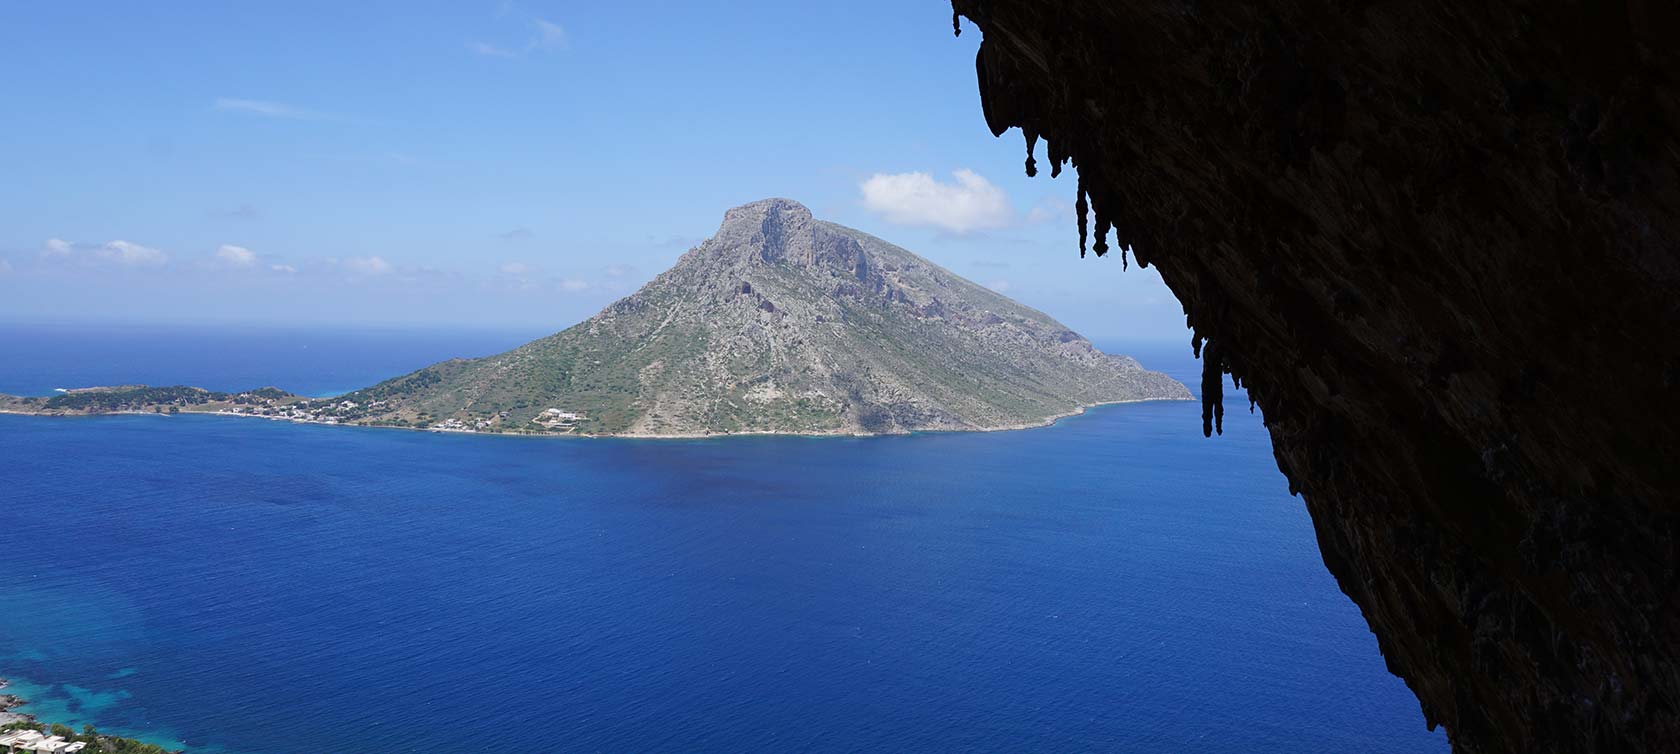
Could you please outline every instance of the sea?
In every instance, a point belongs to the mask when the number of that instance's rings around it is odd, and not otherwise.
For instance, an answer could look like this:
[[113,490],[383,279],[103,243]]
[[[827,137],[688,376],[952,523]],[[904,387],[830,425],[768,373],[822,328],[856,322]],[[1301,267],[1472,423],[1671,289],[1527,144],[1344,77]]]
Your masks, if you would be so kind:
[[[1365,621],[1322,564],[1308,514],[1277,471],[1261,417],[1230,389],[1224,436],[1203,439],[1196,402],[1151,402],[1101,407],[1038,430],[864,438],[751,437],[698,440],[522,438],[320,426],[218,416],[0,417],[0,674],[40,718],[214,754],[485,751],[602,752],[1343,752],[1444,753],[1403,681],[1388,673]],[[333,395],[449,357],[493,354],[544,333],[392,329],[348,331],[95,325],[0,325],[0,392],[35,394],[102,383],[192,384],[222,390],[271,385],[310,395]],[[1187,342],[1099,342],[1199,387]]]

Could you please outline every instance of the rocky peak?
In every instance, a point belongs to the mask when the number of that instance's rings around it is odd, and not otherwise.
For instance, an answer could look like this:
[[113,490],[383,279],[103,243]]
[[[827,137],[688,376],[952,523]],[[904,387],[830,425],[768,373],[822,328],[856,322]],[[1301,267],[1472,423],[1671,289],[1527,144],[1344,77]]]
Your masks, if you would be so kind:
[[790,199],[773,197],[748,203],[726,210],[720,230],[720,234],[733,228],[744,227],[761,227],[765,222],[778,223],[786,221],[798,224],[808,224],[813,218],[811,211],[799,202]]
[[712,244],[730,256],[756,256],[764,261],[773,262],[792,257],[810,257],[814,222],[811,212],[802,204],[788,199],[771,198],[739,206],[726,211],[722,224],[712,239]]
[[878,260],[871,260],[856,232],[814,219],[809,209],[797,202],[782,198],[770,198],[739,206],[727,211],[717,232],[702,248],[706,251],[698,257],[733,267],[745,264],[785,265],[823,274],[834,274],[860,284],[862,290],[879,292],[887,285],[876,269]]

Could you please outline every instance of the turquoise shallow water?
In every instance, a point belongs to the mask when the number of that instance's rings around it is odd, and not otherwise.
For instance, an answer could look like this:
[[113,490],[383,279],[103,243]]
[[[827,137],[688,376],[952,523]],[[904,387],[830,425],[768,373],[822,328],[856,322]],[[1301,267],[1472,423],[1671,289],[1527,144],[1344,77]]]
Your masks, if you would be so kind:
[[1445,752],[1402,683],[1384,670],[1374,639],[1320,562],[1307,516],[1275,470],[1260,421],[1233,405],[1224,439],[1203,441],[1194,403],[1109,406],[1037,431],[860,439],[745,438],[703,441],[568,440],[463,436],[299,425],[215,417],[0,418],[0,574],[0,666],[49,717],[243,754],[327,751],[420,751],[481,734],[550,751]]

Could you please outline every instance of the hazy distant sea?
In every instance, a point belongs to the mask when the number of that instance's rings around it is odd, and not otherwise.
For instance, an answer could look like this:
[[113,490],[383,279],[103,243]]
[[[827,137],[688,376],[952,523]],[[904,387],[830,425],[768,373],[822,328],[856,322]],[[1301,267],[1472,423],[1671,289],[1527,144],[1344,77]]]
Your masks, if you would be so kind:
[[[1223,439],[1203,440],[1195,403],[1112,405],[1037,431],[859,439],[738,438],[702,442],[481,437],[304,425],[206,416],[131,416],[67,419],[0,416],[0,668],[47,718],[244,754],[473,750],[737,752],[1445,752],[1445,736],[1427,732],[1413,696],[1383,668],[1373,636],[1319,561],[1308,517],[1276,471],[1260,421],[1233,399]],[[0,327],[0,391],[43,394],[57,387],[133,382],[235,389],[270,384],[307,394],[339,393],[446,357],[492,354],[540,333],[245,331]],[[1197,387],[1187,346],[1114,346]]]
[[241,390],[271,385],[309,396],[340,394],[453,357],[475,357],[497,353],[550,333],[535,331],[422,330],[418,329],[350,330],[298,329],[275,326],[172,328],[116,324],[26,325],[0,324],[0,394],[47,395],[56,389],[118,384],[191,385],[214,390]]

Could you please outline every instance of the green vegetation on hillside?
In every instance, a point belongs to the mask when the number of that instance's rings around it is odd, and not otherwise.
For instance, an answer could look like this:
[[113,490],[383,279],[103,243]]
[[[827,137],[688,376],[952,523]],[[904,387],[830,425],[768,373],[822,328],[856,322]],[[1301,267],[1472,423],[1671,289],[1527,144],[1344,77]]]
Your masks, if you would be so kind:
[[225,412],[303,418],[303,414],[293,408],[309,404],[305,399],[277,388],[267,387],[236,393],[228,393],[187,386],[168,386],[156,387],[131,385],[112,387],[81,388],[49,397],[24,397],[0,395],[0,410],[15,412],[55,414],[95,414],[125,412],[173,413],[190,412]]
[[47,399],[43,405],[45,409],[85,412],[109,412],[166,406],[180,407],[201,405],[214,401],[224,401],[230,399],[230,394],[210,391],[195,387],[175,386],[160,387],[126,386],[121,388],[80,390],[57,395]]

